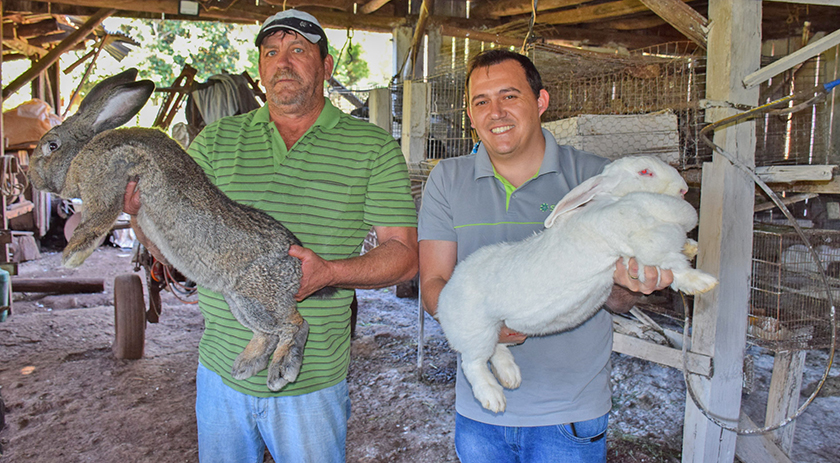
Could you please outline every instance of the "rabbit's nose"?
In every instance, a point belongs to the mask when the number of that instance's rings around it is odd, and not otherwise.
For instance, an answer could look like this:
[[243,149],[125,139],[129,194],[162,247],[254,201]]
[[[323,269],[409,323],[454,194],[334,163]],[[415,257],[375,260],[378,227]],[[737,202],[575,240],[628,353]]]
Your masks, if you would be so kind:
[[689,191],[686,189],[681,189],[680,192],[680,197],[683,198],[684,198],[684,195]]

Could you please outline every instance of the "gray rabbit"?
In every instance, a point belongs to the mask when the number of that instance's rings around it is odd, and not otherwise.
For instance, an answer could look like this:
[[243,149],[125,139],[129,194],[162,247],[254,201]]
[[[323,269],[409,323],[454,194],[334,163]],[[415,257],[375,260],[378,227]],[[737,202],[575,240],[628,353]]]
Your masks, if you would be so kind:
[[297,310],[294,296],[299,289],[301,274],[300,260],[288,255],[289,245],[301,243],[288,229],[264,212],[233,201],[208,180],[203,171],[178,143],[159,130],[143,128],[114,129],[131,119],[143,106],[154,90],[154,84],[148,80],[135,81],[137,71],[132,69],[106,79],[94,87],[81,104],[77,113],[42,137],[31,158],[29,173],[33,185],[39,189],[56,193],[65,198],[81,198],[84,206],[81,222],[63,252],[63,264],[68,267],[78,267],[92,253],[122,211],[124,194],[130,179],[139,178],[141,206],[136,218],[141,230],[171,264],[187,277],[208,289],[223,294],[235,318],[254,333],[253,338],[235,361],[232,372],[234,379],[245,379],[268,367],[267,387],[275,392],[298,377],[309,326]]

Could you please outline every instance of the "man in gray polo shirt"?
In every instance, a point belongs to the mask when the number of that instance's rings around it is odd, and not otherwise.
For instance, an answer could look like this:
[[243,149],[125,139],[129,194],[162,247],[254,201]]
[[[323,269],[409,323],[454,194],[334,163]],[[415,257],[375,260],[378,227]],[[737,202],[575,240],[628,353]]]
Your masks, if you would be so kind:
[[[567,146],[558,146],[552,134],[540,128],[540,116],[548,106],[549,97],[533,64],[527,57],[504,50],[493,50],[479,54],[471,61],[467,74],[467,104],[469,117],[482,142],[474,154],[442,161],[431,173],[424,192],[419,221],[420,279],[424,309],[434,316],[439,294],[451,275],[455,265],[483,246],[505,241],[520,241],[541,230],[546,217],[559,199],[584,180],[601,172],[608,160]],[[520,343],[510,349],[521,371],[522,383],[518,389],[505,391],[507,402],[505,412],[495,414],[483,408],[474,397],[459,365],[456,383],[456,451],[462,462],[582,462],[606,460],[605,434],[611,402],[609,382],[612,330],[611,315],[603,309],[579,328],[559,334],[529,338],[503,327],[499,342]],[[616,263],[615,286],[606,306],[616,313],[629,311],[641,292],[647,294],[670,285],[673,278],[671,272],[650,267],[641,268],[647,278],[640,284],[638,266],[632,258],[627,269],[620,261]]]

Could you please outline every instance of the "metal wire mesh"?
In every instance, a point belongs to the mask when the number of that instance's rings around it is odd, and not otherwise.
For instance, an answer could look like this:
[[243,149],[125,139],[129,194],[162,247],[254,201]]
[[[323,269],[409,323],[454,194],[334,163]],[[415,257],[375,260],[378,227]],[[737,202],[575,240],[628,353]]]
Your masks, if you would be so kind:
[[710,150],[699,143],[698,136],[703,116],[699,101],[704,97],[705,57],[697,53],[696,48],[685,43],[670,43],[621,55],[610,55],[547,45],[533,45],[529,54],[543,77],[543,83],[550,96],[549,108],[543,117],[559,142],[615,159],[622,156],[643,154],[659,156],[672,164],[683,167],[697,165],[710,156]]
[[[682,167],[699,164],[703,157],[710,159],[710,150],[700,145],[697,136],[703,115],[699,102],[704,95],[704,81],[705,57],[696,54],[693,46],[683,43],[673,43],[634,52],[628,55],[612,55],[541,44],[532,45],[527,53],[543,76],[543,83],[550,96],[549,108],[543,116],[544,126],[552,131],[560,144],[567,144],[611,158],[632,154],[654,154]],[[474,143],[465,109],[464,92],[466,65],[470,57],[485,49],[497,47],[493,44],[454,38],[444,42],[435,74],[426,79],[432,86],[429,159],[437,159],[468,154]]]
[[[757,225],[753,235],[753,252],[748,337],[749,342],[773,350],[801,350],[825,348],[830,345],[831,333],[829,321],[830,309],[825,286],[819,272],[819,263],[814,260],[807,247],[791,227]],[[837,299],[840,293],[840,230],[805,230],[810,243],[818,253],[829,278],[833,298]]]
[[[756,166],[779,165],[803,165],[836,164],[840,161],[836,140],[837,136],[832,130],[834,106],[834,98],[830,97],[813,105],[807,105],[801,110],[788,114],[768,114],[756,121]],[[838,70],[837,52],[840,48],[836,48],[810,59],[772,78],[760,86],[759,103],[764,104],[801,91],[810,89],[837,78]],[[773,41],[769,44],[765,44],[762,59],[762,66],[766,66],[794,51],[801,44],[788,41]],[[792,108],[800,103],[793,101],[788,105]],[[828,59],[833,54],[835,59]]]

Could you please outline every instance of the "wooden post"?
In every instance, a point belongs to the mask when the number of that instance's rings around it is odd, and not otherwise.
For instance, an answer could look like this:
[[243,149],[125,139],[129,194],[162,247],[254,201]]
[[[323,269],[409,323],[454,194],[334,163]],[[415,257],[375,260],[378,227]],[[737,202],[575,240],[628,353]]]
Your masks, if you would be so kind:
[[[394,60],[393,61],[393,74],[395,75],[400,74],[399,78],[407,80],[413,78],[409,76],[404,75],[404,69],[408,67],[406,60],[409,54],[413,35],[413,28],[402,26],[394,29],[392,35],[394,40],[393,51]],[[401,68],[405,63],[405,68]]]
[[[691,351],[714,357],[714,371],[711,379],[693,376],[690,382],[704,407],[720,420],[734,427],[739,421],[751,267],[754,184],[748,177],[716,153],[713,162],[704,165],[701,198],[698,267],[718,277],[720,284],[714,290],[695,298]],[[761,2],[750,0],[711,0],[709,4],[710,33],[708,43],[707,74],[707,99],[753,106],[758,102],[758,89],[745,90],[741,82],[744,77],[759,68],[761,39]],[[686,462],[733,462],[735,455],[736,434],[721,428],[706,418],[688,397],[686,405],[682,460]],[[747,122],[714,133],[714,142],[749,166],[754,165],[755,145],[755,122]],[[712,122],[735,113],[731,108],[708,109],[706,115]]]
[[425,159],[425,146],[429,131],[430,95],[431,86],[427,83],[415,81],[405,81],[403,90],[402,131],[401,147],[406,160],[410,166],[415,165]]
[[[799,406],[799,399],[806,355],[806,351],[786,351],[776,353],[768,398],[765,419],[765,425],[770,425],[778,423],[795,413]],[[795,421],[778,430],[774,431],[774,439],[787,455],[791,454],[794,437]]]
[[[2,157],[5,153],[6,138],[5,131],[3,124],[2,110],[2,106],[5,98],[3,96],[0,92],[0,157]],[[4,11],[2,2],[0,2],[0,37],[2,37],[3,29],[2,25],[3,23],[3,13]],[[2,56],[2,52],[0,52],[0,82],[2,82],[2,65],[3,61]]]
[[385,130],[389,133],[392,133],[392,122],[393,120],[391,106],[392,105],[390,88],[379,88],[371,90],[368,101],[369,109],[369,121],[373,124]]

